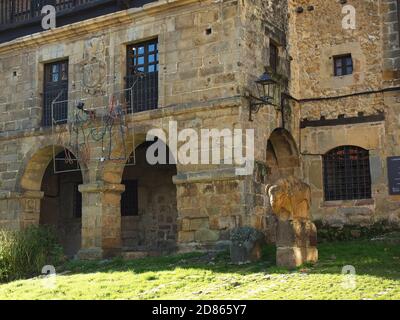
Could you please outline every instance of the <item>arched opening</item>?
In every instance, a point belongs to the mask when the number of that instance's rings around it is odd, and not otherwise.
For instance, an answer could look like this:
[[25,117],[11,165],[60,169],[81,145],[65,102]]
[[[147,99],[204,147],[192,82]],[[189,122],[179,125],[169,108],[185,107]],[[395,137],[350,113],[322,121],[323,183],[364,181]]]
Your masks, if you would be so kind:
[[325,201],[371,199],[371,180],[369,156],[369,151],[360,147],[354,146],[341,146],[328,151],[323,157],[324,191]]
[[[175,250],[177,241],[177,220],[178,214],[177,210],[176,187],[173,183],[173,177],[177,173],[176,165],[172,164],[157,164],[153,165],[149,164],[146,158],[146,154],[148,147],[153,143],[145,142],[137,147],[131,161],[127,163],[123,171],[122,178],[122,182],[125,186],[125,191],[121,197],[121,221],[122,243],[124,251],[149,251],[166,252]],[[166,145],[167,155],[170,151]]]
[[58,153],[54,159],[48,165],[41,181],[41,190],[44,194],[41,202],[39,224],[53,227],[62,246],[66,255],[72,257],[77,253],[81,246],[82,210],[82,196],[77,187],[83,183],[83,177],[77,160],[74,155],[67,150]]
[[269,181],[275,181],[280,178],[289,176],[296,175],[296,171],[300,166],[300,162],[298,150],[295,142],[291,134],[286,130],[282,128],[278,128],[273,131],[267,143],[266,159],[267,165],[269,172]]

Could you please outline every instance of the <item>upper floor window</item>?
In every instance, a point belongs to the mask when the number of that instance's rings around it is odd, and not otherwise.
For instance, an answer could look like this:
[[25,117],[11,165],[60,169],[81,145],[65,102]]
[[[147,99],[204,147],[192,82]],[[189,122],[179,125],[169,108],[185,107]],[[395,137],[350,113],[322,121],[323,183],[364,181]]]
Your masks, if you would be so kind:
[[45,64],[44,69],[44,79],[43,102],[43,126],[51,126],[53,121],[56,124],[66,123],[68,114],[68,60],[64,60],[51,63]]
[[274,44],[270,42],[270,58],[269,56],[270,61],[270,65],[271,71],[275,74],[277,73],[278,65],[279,54],[278,53],[278,47]]
[[353,62],[351,54],[347,54],[345,55],[335,56],[334,59],[334,75],[336,76],[340,76],[349,75],[353,73]]
[[371,181],[369,157],[369,151],[359,147],[353,146],[341,146],[330,151],[323,156],[324,180],[325,201],[344,200],[367,199],[371,198]]
[[138,112],[157,108],[158,104],[158,73],[159,69],[158,46],[158,40],[152,40],[146,42],[129,45],[127,48],[127,71],[126,84],[128,99],[128,112]]

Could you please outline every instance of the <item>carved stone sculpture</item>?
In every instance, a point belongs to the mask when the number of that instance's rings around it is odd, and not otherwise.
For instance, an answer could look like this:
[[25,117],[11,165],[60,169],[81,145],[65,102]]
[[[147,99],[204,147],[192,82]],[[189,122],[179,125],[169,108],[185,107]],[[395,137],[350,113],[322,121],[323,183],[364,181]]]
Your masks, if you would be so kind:
[[84,91],[88,93],[93,95],[100,94],[104,94],[104,88],[106,81],[105,76],[106,72],[105,51],[105,46],[104,42],[103,37],[94,37],[85,41],[84,48],[84,58],[81,65],[82,66],[83,80],[83,87]]
[[311,191],[310,186],[295,177],[291,177],[280,179],[273,185],[268,186],[266,191],[273,211],[278,218],[276,239],[277,251],[276,260],[278,266],[293,268],[308,262],[312,263],[318,261],[317,238],[317,231],[315,226],[311,219],[310,211],[311,197]]
[[295,177],[291,176],[290,177],[278,180],[277,183],[271,186],[267,186],[267,192],[273,212],[275,213],[280,220],[307,220],[311,219],[310,214],[311,192],[310,186]]

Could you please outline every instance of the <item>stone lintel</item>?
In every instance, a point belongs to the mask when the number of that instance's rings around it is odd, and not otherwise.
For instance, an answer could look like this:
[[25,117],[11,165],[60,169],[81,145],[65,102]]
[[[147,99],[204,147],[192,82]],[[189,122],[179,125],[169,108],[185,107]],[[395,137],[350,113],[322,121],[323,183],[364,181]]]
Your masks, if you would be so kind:
[[116,184],[106,183],[102,181],[97,182],[93,183],[79,185],[79,191],[82,193],[95,193],[108,192],[123,193],[125,190],[125,185],[121,184]]
[[188,183],[205,183],[214,181],[235,180],[243,180],[246,176],[241,176],[236,174],[236,168],[230,168],[226,169],[218,169],[206,171],[179,173],[173,177],[173,181],[176,185]]

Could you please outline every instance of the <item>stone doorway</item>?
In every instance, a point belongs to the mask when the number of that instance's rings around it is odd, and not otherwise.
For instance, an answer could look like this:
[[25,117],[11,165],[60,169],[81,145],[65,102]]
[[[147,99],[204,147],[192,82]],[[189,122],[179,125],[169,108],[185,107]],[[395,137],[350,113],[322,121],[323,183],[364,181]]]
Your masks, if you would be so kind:
[[267,143],[266,160],[269,171],[269,184],[283,177],[294,176],[299,175],[300,163],[299,153],[295,142],[291,134],[286,129],[280,128],[276,128],[271,134]]
[[[83,178],[75,157],[71,154],[66,158],[65,150],[56,155],[56,159],[62,159],[50,162],[45,171],[41,184],[41,190],[43,193],[43,197],[41,201],[39,224],[53,227],[55,230],[66,255],[72,257],[78,252],[81,246],[82,210],[82,196],[77,187],[83,183]],[[62,160],[70,157],[69,161]]]
[[[124,169],[121,183],[125,185],[125,190],[121,197],[121,222],[122,244],[124,251],[165,252],[175,251],[177,243],[177,220],[178,216],[176,187],[173,182],[173,177],[177,172],[176,165],[170,164],[162,164],[150,165],[146,159],[146,152],[151,143],[145,142],[138,146],[135,151],[134,163],[128,163]],[[169,153],[167,146],[167,154]]]

